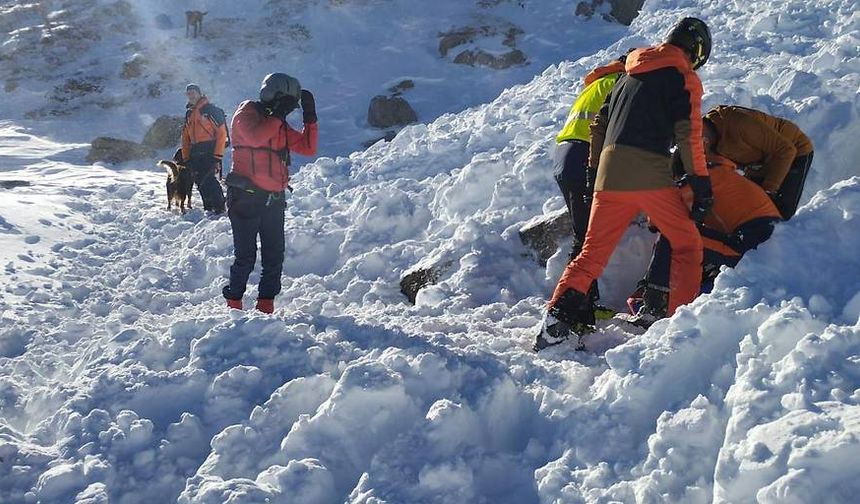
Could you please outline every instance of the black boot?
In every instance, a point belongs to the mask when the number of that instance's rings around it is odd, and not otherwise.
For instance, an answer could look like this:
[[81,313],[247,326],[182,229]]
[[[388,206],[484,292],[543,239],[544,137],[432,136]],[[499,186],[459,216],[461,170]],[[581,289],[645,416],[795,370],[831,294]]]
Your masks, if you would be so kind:
[[[581,340],[582,335],[592,331],[595,323],[595,318],[591,294],[584,294],[573,289],[568,289],[561,296],[554,305],[549,308],[545,314],[541,332],[537,335],[533,347],[533,351],[539,351],[547,347],[561,343],[570,337],[571,333],[577,335]],[[582,341],[577,340],[577,350],[583,350]]]
[[642,300],[643,304],[638,311],[629,321],[633,324],[644,328],[648,328],[655,322],[667,316],[668,308],[668,291],[648,284],[643,291]]

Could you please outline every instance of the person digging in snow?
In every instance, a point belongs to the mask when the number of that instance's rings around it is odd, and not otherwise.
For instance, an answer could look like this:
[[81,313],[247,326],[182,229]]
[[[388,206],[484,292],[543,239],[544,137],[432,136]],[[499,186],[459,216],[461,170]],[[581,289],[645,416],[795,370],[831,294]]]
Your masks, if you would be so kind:
[[222,159],[228,143],[228,136],[224,111],[210,103],[197,84],[189,84],[186,88],[187,105],[181,145],[182,164],[190,168],[202,200],[204,210],[219,214],[223,213],[225,209],[224,195],[221,186],[216,178],[216,173],[220,173]]
[[796,212],[813,158],[813,143],[793,122],[745,107],[720,105],[706,113],[704,120],[704,134],[711,144],[715,152],[743,166],[745,175],[759,184],[773,200],[783,218],[788,221]]
[[[704,244],[701,292],[710,292],[721,266],[735,267],[746,252],[756,248],[770,237],[776,224],[782,220],[777,208],[762,188],[737,172],[736,166],[732,161],[713,152],[706,137],[705,147],[715,203],[710,212],[698,226]],[[661,236],[656,243],[646,276],[640,283],[641,287],[628,301],[632,308],[637,304],[641,305],[629,322],[647,328],[656,321],[667,316],[671,258],[672,250],[667,239]],[[680,182],[685,201],[691,202],[693,194],[683,177]]]
[[[285,246],[285,190],[289,188],[289,169],[292,152],[308,156],[316,154],[318,139],[318,128],[314,97],[310,91],[302,89],[298,80],[283,73],[274,73],[266,76],[262,82],[259,101],[246,101],[241,104],[232,119],[233,141],[232,169],[226,178],[228,215],[231,223],[234,245],[235,260],[230,269],[229,283],[222,289],[229,308],[242,309],[242,301],[248,278],[255,264],[258,235],[260,240],[261,274],[256,309],[268,314],[274,312],[274,299],[281,291],[281,277]],[[304,126],[302,133],[295,130],[286,122],[286,117],[301,104]]]
[[[590,123],[604,102],[620,75],[624,73],[625,54],[616,60],[604,66],[598,67],[585,76],[584,81],[585,87],[570,108],[565,125],[556,138],[556,147],[554,153],[554,177],[564,198],[572,224],[573,240],[569,261],[579,254],[585,237],[591,205],[596,170],[589,169]],[[595,302],[600,298],[596,280],[591,291]]]
[[[713,203],[702,143],[701,82],[695,71],[707,61],[711,47],[711,36],[706,24],[697,18],[683,18],[671,31],[662,45],[634,50],[627,56],[624,75],[620,77],[592,124],[591,157],[592,167],[599,159],[592,211],[582,251],[566,268],[547,306],[541,329],[533,346],[536,351],[564,341],[573,333],[580,337],[594,326],[593,302],[589,291],[592,283],[602,272],[617,244],[635,216],[642,210],[659,227],[672,246],[669,310],[670,315],[679,306],[693,300],[700,289],[702,242],[694,221],[704,217]],[[676,141],[694,193],[692,213],[684,203],[672,177],[670,148]]]

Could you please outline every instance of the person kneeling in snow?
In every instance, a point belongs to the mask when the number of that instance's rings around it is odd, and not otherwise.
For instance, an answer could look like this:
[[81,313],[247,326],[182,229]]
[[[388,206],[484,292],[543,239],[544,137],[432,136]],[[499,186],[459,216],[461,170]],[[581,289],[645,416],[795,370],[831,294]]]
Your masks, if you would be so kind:
[[[289,188],[290,152],[310,156],[316,153],[318,138],[318,128],[314,97],[310,91],[302,90],[298,80],[283,73],[274,73],[265,77],[262,83],[259,102],[247,100],[241,104],[232,119],[233,145],[232,169],[226,179],[228,214],[232,228],[235,258],[230,270],[229,284],[222,289],[229,308],[242,309],[242,301],[248,278],[255,264],[258,234],[260,239],[261,275],[256,309],[268,314],[274,312],[274,299],[281,289],[281,277],[285,248],[285,190]],[[285,117],[300,105],[303,112],[304,129],[301,133],[289,127]]]
[[709,111],[704,118],[704,133],[715,152],[743,166],[746,176],[760,185],[772,199],[785,220],[789,220],[795,213],[800,200],[813,157],[813,143],[793,122],[746,107],[721,105]]
[[[735,267],[745,252],[753,249],[771,237],[775,224],[782,220],[778,209],[761,187],[737,173],[736,166],[730,159],[708,152],[708,163],[714,198],[714,205],[702,223],[698,225],[704,244],[701,293],[710,292],[721,266]],[[667,316],[671,258],[672,252],[668,240],[662,235],[655,245],[648,271],[639,289],[628,301],[632,311],[637,304],[641,304],[630,322],[647,328],[657,320]],[[693,194],[683,177],[680,182],[685,201],[691,202]]]
[[697,219],[703,218],[713,202],[702,143],[701,82],[695,71],[707,61],[711,46],[710,32],[705,23],[697,18],[684,18],[672,30],[663,45],[635,50],[626,57],[625,70],[592,124],[591,165],[599,158],[592,211],[582,251],[574,261],[568,264],[548,304],[541,331],[537,336],[533,348],[537,351],[567,339],[572,332],[580,336],[594,325],[595,317],[589,289],[593,281],[601,274],[617,244],[635,216],[642,210],[662,229],[673,247],[670,310],[693,300],[699,291],[703,244],[689,210],[685,205],[672,177],[670,148],[676,140],[685,168],[692,176],[691,180],[695,195],[692,217]]

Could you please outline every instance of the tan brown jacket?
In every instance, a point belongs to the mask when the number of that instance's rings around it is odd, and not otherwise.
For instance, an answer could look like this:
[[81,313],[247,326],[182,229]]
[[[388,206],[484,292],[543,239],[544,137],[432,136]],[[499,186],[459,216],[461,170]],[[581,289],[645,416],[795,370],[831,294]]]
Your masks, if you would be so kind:
[[713,124],[718,134],[718,141],[712,147],[716,152],[740,165],[762,164],[761,171],[756,174],[754,178],[762,178],[761,185],[767,192],[774,192],[779,189],[795,158],[813,152],[813,145],[810,139],[801,131],[799,127],[790,121],[772,116],[759,111],[742,107],[722,105],[713,109],[706,114],[705,118]]

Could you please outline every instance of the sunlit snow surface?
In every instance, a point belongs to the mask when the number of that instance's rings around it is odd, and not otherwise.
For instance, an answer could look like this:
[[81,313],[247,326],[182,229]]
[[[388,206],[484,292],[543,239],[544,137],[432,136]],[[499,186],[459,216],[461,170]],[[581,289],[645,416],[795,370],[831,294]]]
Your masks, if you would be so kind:
[[[530,83],[504,91],[493,103],[405,130],[394,141],[348,157],[321,159],[302,168],[288,206],[284,289],[274,316],[226,311],[219,293],[233,255],[228,220],[207,218],[198,208],[184,216],[166,211],[162,172],[144,162],[115,168],[85,166],[81,145],[56,143],[47,135],[8,121],[0,124],[0,180],[23,180],[32,184],[0,192],[0,502],[225,502],[378,503],[445,502],[853,502],[860,486],[860,253],[860,172],[857,162],[860,20],[853,2],[665,2],[649,2],[627,38],[593,57],[549,68]],[[552,139],[585,72],[624,48],[649,42],[681,15],[699,14],[713,25],[716,43],[711,62],[702,70],[707,106],[729,101],[758,107],[797,121],[814,138],[816,155],[802,210],[767,243],[717,280],[716,290],[641,335],[605,322],[580,354],[565,345],[536,355],[528,350],[540,310],[567,257],[564,247],[541,269],[518,241],[520,223],[562,207],[551,174]],[[652,235],[634,226],[616,253],[603,282],[605,301],[618,307],[645,267]],[[399,292],[399,277],[429,256],[452,261],[452,267],[411,306]]]

